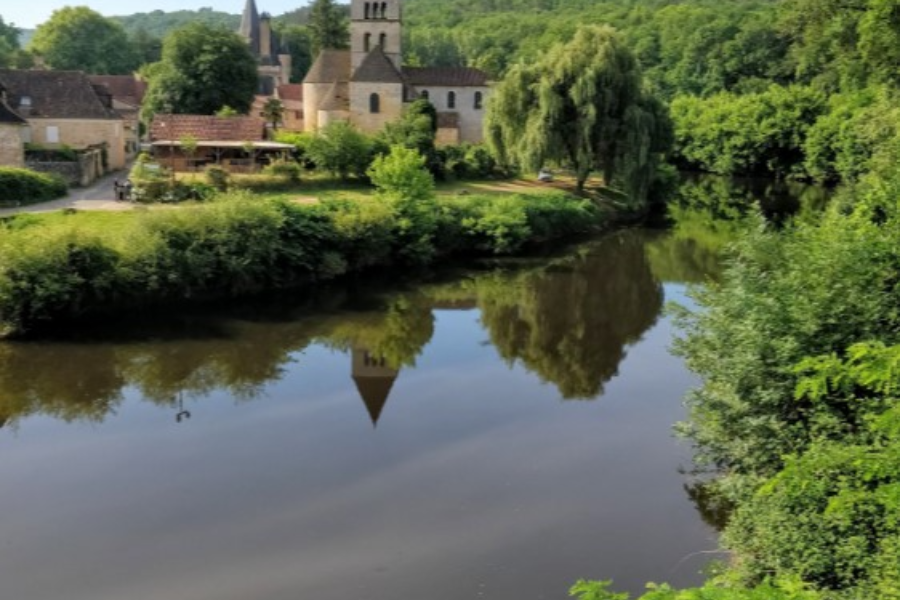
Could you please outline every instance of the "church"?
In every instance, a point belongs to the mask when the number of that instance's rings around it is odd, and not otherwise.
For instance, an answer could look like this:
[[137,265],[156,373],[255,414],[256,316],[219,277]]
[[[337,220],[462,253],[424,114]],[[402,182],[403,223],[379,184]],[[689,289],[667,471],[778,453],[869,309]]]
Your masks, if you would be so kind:
[[[370,134],[381,131],[386,123],[396,120],[402,115],[405,105],[419,98],[427,98],[438,112],[437,144],[479,143],[483,140],[482,128],[485,109],[490,90],[487,74],[477,69],[465,67],[411,67],[402,65],[402,13],[401,0],[386,0],[378,1],[352,0],[350,10],[350,50],[324,49],[319,53],[302,83],[302,130],[312,133],[332,122],[340,120],[348,121],[361,131]],[[251,28],[252,14],[248,19],[245,9],[245,20],[249,23],[246,32],[243,22],[241,32],[253,45],[255,39],[263,40],[265,35],[254,38]],[[269,58],[261,62],[261,68],[285,60],[270,49]],[[249,8],[254,0],[248,0]]]

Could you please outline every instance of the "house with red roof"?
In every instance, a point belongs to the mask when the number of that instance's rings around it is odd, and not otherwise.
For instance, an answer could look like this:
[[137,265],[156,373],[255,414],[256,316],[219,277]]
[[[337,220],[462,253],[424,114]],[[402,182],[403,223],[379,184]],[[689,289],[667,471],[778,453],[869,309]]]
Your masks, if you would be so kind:
[[214,164],[235,172],[254,172],[274,158],[293,151],[293,145],[269,141],[265,139],[266,124],[262,118],[257,116],[241,116],[225,117],[204,115],[156,114],[150,126],[150,141],[154,156],[164,165],[178,171],[195,171]]

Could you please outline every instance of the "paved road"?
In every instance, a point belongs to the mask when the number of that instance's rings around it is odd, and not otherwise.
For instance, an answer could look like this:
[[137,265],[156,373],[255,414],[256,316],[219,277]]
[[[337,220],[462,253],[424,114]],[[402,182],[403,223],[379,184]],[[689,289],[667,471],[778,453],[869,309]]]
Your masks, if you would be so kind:
[[123,181],[127,178],[128,170],[124,169],[113,172],[99,179],[93,185],[83,188],[72,188],[64,198],[15,208],[0,209],[0,216],[4,216],[27,212],[46,212],[70,208],[82,210],[129,210],[135,205],[129,202],[116,202],[113,186],[115,180]]

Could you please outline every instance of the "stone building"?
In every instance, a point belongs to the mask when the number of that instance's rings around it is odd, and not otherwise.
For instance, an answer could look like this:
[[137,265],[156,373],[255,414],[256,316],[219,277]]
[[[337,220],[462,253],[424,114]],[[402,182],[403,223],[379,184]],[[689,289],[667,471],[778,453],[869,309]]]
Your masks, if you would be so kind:
[[75,71],[31,70],[14,70],[2,69],[0,73],[0,85],[6,90],[6,106],[27,122],[25,141],[51,149],[67,147],[77,150],[105,150],[107,167],[114,170],[125,167],[125,142],[124,119],[113,109],[111,95],[106,87],[93,85],[84,73]]
[[7,102],[5,89],[0,85],[0,166],[7,166],[20,167],[24,166],[24,147],[28,126],[27,121],[10,108]]
[[259,94],[268,96],[272,95],[277,86],[290,83],[290,77],[292,65],[292,57],[281,44],[271,26],[271,16],[267,13],[259,14],[254,0],[247,0],[242,16],[239,33],[247,42],[258,64],[257,70],[259,77]]
[[88,75],[92,84],[105,87],[112,99],[112,105],[115,111],[123,118],[125,135],[125,152],[128,159],[132,158],[137,154],[140,144],[140,111],[144,96],[146,92],[147,84],[133,75]]
[[385,124],[400,117],[406,104],[420,97],[428,98],[437,109],[439,126],[438,143],[482,142],[482,126],[485,106],[490,90],[487,74],[474,68],[458,67],[403,67],[402,62],[402,13],[401,0],[387,0],[379,2],[351,0],[350,50],[325,49],[319,54],[303,82],[303,117],[305,131],[315,131],[335,120],[347,120],[365,133],[374,133],[382,129]]

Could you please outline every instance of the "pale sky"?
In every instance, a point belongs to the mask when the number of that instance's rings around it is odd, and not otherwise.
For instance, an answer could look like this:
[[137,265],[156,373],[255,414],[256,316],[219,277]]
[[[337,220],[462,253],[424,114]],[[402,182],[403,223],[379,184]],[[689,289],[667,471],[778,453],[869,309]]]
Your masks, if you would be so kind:
[[[178,10],[194,10],[205,7],[211,7],[218,11],[241,15],[246,0],[171,0],[74,0],[70,2],[63,0],[0,0],[0,15],[7,24],[12,23],[21,28],[33,29],[48,19],[54,10],[67,6],[87,6],[105,16],[120,16],[159,10],[170,12]],[[308,0],[255,0],[259,12],[267,12],[276,16],[308,4]]]

